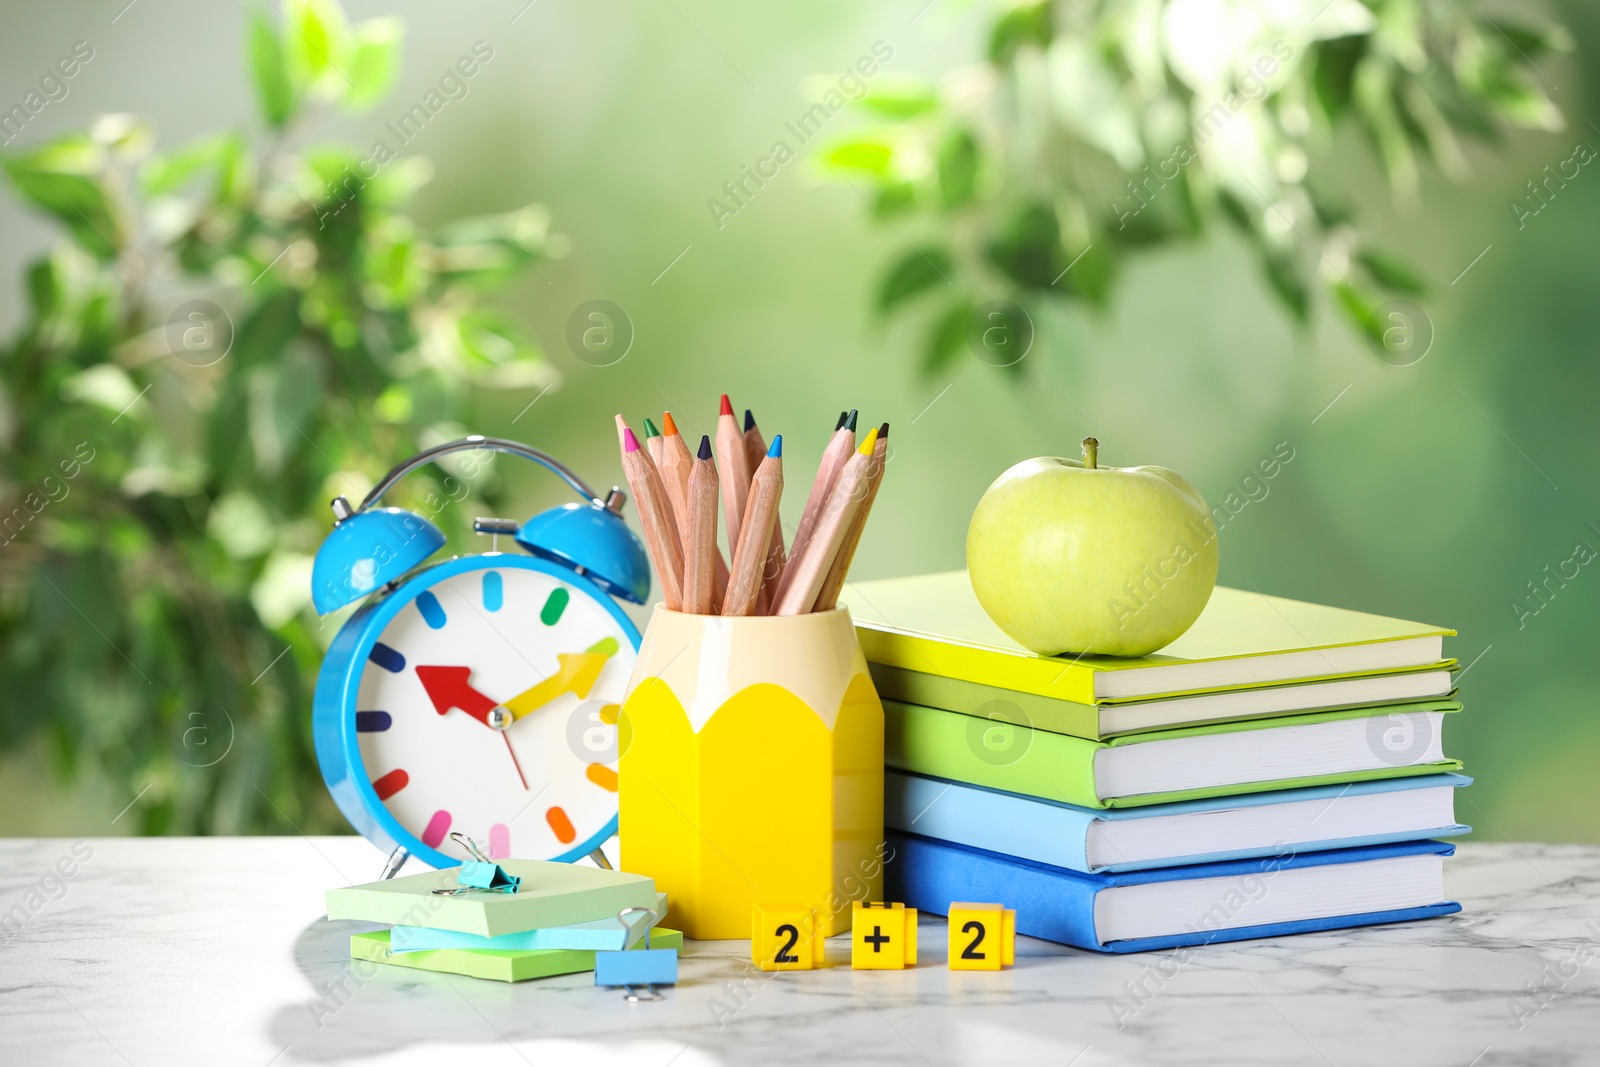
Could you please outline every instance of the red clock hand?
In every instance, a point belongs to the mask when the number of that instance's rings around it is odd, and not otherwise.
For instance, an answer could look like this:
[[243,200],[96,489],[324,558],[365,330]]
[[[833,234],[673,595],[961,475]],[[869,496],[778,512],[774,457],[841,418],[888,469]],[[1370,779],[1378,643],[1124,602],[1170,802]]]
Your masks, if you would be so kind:
[[497,706],[496,702],[474,689],[469,683],[471,669],[466,667],[430,666],[420,665],[414,668],[438,714],[443,715],[453,708],[458,708],[487,726],[489,712]]

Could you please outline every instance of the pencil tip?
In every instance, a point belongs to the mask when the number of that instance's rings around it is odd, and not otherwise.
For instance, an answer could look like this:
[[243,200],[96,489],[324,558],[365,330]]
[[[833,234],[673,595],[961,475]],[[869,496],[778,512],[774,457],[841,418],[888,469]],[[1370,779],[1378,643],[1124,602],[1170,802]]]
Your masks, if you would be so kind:
[[710,439],[708,435],[703,435],[698,452],[698,459],[703,461],[711,459],[713,454]]
[[862,455],[871,455],[874,449],[878,433],[877,428],[874,428],[867,433],[858,450]]
[[768,457],[775,458],[781,458],[782,454],[782,435],[780,434],[775,436],[767,453]]
[[624,428],[624,448],[626,453],[631,453],[639,450],[639,443],[632,429],[630,428]]
[[733,410],[729,398],[727,394],[722,394],[720,400],[720,410],[718,414],[732,416]]
[[888,439],[890,423],[885,422],[880,425],[878,436],[878,440],[883,441]]
[[843,428],[848,415],[848,411],[841,411],[837,421],[835,429],[836,431]]
[[643,426],[646,437],[649,438],[661,436],[661,432],[650,418],[646,417],[643,421]]
[[756,421],[751,409],[745,409],[743,427],[744,431],[748,432],[756,427]]
[[664,411],[663,416],[664,432],[666,436],[674,436],[680,434],[670,411]]
[[844,427],[852,432],[856,431],[858,418],[858,411],[855,409],[850,409],[845,420]]

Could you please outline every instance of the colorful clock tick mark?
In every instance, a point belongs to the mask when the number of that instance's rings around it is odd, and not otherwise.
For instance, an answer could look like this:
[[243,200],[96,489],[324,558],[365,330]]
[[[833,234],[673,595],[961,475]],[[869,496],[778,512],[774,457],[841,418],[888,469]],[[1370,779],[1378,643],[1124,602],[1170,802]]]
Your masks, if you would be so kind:
[[444,839],[452,823],[452,816],[449,811],[441,809],[434,812],[421,836],[421,840],[430,848],[437,848]]
[[392,725],[392,717],[387,711],[358,711],[355,715],[356,731],[366,733],[389,731]]
[[570,819],[564,810],[558,806],[551,806],[546,813],[546,820],[558,840],[563,844],[570,844],[576,839],[576,831]]
[[550,592],[540,614],[541,621],[548,626],[554,626],[561,618],[570,600],[570,595],[566,587],[558,587]]
[[415,602],[419,611],[427,624],[434,630],[442,629],[447,623],[448,619],[442,606],[432,591],[424,591],[417,596]]
[[503,605],[503,579],[498,571],[488,571],[482,577],[482,599],[484,607],[487,611],[496,612],[500,610]]
[[380,801],[386,801],[406,787],[409,783],[409,774],[403,769],[395,769],[385,774],[372,782],[373,788]]
[[605,790],[612,792],[618,792],[618,776],[615,770],[603,764],[589,764],[586,769],[586,776],[591,782]]
[[393,673],[402,672],[406,666],[406,661],[404,656],[394,648],[377,641],[369,654],[369,660],[384,669]]
[[508,825],[496,823],[490,827],[489,836],[489,848],[488,853],[491,859],[497,860],[509,857],[511,853],[510,846],[510,833]]

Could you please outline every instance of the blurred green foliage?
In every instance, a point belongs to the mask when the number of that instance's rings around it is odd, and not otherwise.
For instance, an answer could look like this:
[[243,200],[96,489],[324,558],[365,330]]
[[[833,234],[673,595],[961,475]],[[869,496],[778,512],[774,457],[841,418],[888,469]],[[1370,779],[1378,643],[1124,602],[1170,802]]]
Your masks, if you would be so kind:
[[[555,374],[514,320],[482,299],[563,246],[539,206],[424,232],[403,210],[432,172],[427,159],[290,146],[319,111],[363,109],[385,96],[396,75],[402,27],[390,18],[350,24],[333,0],[287,0],[279,15],[252,14],[246,48],[266,136],[235,129],[157,153],[149,126],[129,115],[104,115],[88,131],[3,160],[15,193],[62,227],[66,238],[27,271],[28,322],[0,354],[4,385],[0,416],[0,522],[6,527],[0,567],[0,748],[15,749],[45,731],[57,770],[69,777],[82,765],[125,785],[146,833],[250,832],[292,824],[306,833],[343,829],[315,770],[308,703],[324,635],[308,601],[311,556],[330,523],[326,502],[338,492],[360,493],[400,455],[463,432],[453,421],[471,389],[549,386]],[[495,497],[487,473],[458,469],[417,481],[419,496]]]
[[1317,160],[1326,162],[1343,127],[1357,127],[1371,144],[1398,198],[1415,198],[1423,161],[1456,178],[1466,171],[1462,140],[1496,141],[1500,127],[1559,130],[1563,118],[1536,81],[1534,60],[1572,45],[1565,31],[1490,18],[1476,4],[1460,0],[1028,0],[1001,8],[989,27],[987,61],[942,83],[881,78],[858,103],[874,121],[830,145],[819,158],[827,172],[870,185],[874,214],[910,246],[885,269],[876,300],[880,312],[931,304],[922,367],[934,373],[961,355],[969,313],[981,302],[1004,297],[1022,305],[1059,298],[1105,306],[1122,265],[1133,254],[1199,238],[1216,219],[1225,220],[1247,239],[1277,300],[1296,321],[1308,320],[1319,283],[1355,326],[1382,345],[1379,305],[1392,295],[1416,296],[1424,288],[1418,272],[1375,242]]

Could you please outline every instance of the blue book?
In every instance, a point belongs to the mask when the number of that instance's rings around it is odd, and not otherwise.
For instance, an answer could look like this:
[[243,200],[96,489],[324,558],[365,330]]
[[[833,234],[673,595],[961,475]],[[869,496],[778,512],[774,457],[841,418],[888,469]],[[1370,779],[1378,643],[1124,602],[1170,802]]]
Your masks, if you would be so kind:
[[1288,849],[1298,853],[1461,835],[1471,830],[1454,819],[1454,789],[1471,784],[1471,777],[1450,773],[1302,788],[1121,809],[1094,809],[889,769],[885,775],[885,827],[1085,873],[1126,871],[1276,855]]
[[1017,933],[1095,951],[1122,953],[1198,945],[1427,918],[1460,911],[1460,905],[1444,898],[1442,860],[1456,849],[1448,842],[1420,841],[1113,874],[1086,874],[893,831],[887,834],[891,855],[885,866],[885,897],[931,913],[946,914],[952,901],[994,902],[1015,910]]

